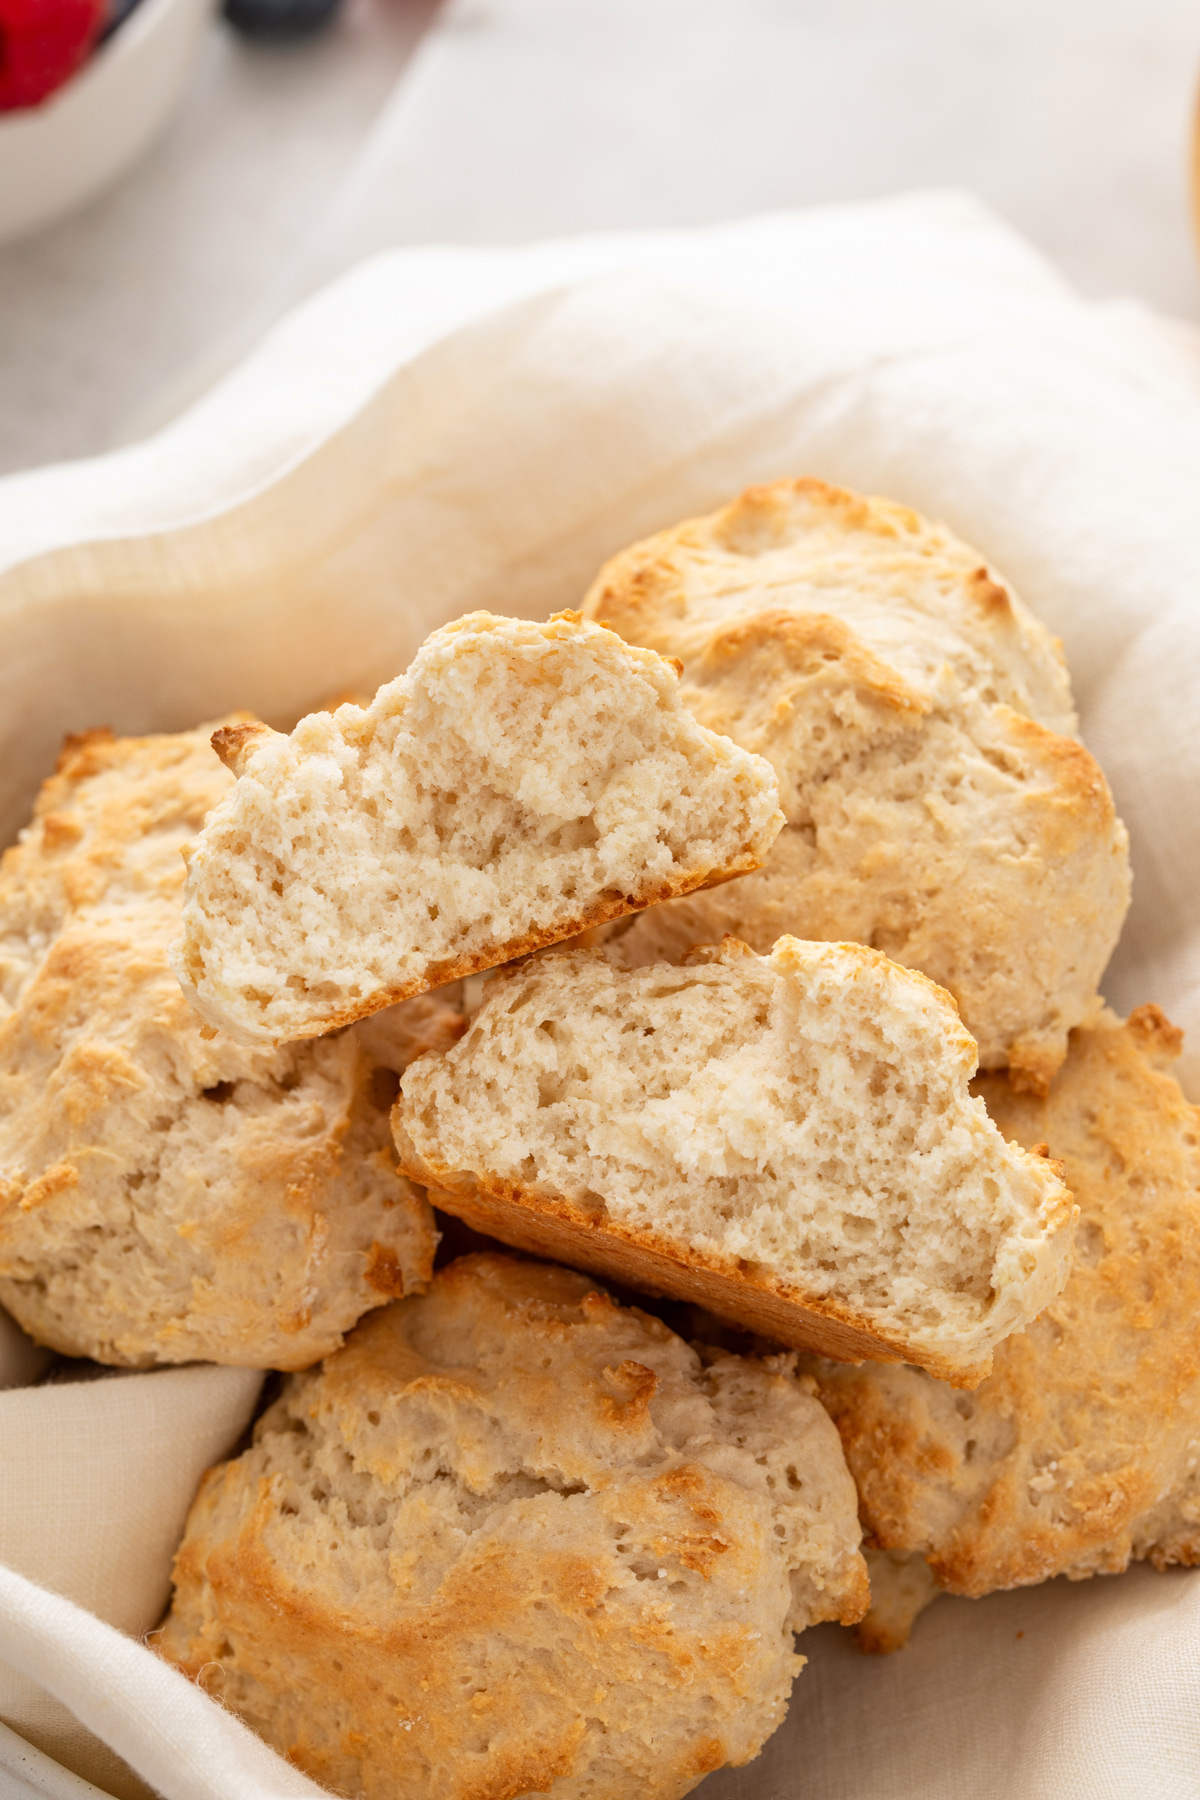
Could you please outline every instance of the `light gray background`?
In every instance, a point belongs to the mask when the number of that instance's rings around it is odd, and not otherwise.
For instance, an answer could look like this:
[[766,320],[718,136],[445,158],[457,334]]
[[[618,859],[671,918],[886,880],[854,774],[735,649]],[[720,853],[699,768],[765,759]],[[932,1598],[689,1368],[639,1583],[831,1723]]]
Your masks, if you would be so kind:
[[142,167],[86,213],[0,255],[0,470],[98,451],[158,424],[244,349],[288,304],[362,255],[399,241],[502,242],[605,227],[700,223],[753,211],[952,184],[973,189],[1028,235],[1088,294],[1133,294],[1182,317],[1200,318],[1200,285],[1187,202],[1191,123],[1200,54],[1200,9],[1190,0],[673,0],[447,0],[351,0],[335,33],[286,52],[247,48],[214,22],[177,118]]

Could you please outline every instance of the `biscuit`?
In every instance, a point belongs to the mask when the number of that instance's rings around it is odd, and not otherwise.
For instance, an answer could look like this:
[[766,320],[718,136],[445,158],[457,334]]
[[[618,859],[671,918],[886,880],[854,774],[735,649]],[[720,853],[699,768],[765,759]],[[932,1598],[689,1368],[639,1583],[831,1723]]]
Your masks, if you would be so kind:
[[796,1671],[792,1634],[822,1619],[855,1620],[867,1602],[853,1490],[832,1424],[783,1356],[762,1361],[719,1355],[707,1362],[658,1320],[615,1302],[584,1275],[492,1254],[465,1258],[438,1273],[429,1292],[373,1315],[319,1371],[289,1379],[243,1456],[208,1473],[194,1505],[175,1567],[175,1596],[157,1647],[303,1770],[338,1793],[375,1800],[464,1800],[551,1790],[559,1800],[682,1796],[713,1768],[749,1761],[781,1720]]
[[134,1366],[201,1360],[260,1367],[303,1368],[334,1348],[362,1313],[428,1279],[435,1239],[429,1205],[397,1171],[387,1120],[398,1077],[412,1050],[451,1042],[461,1022],[450,1003],[377,1016],[369,1044],[358,1033],[273,1050],[206,1041],[169,968],[168,945],[178,933],[184,867],[180,850],[233,782],[210,748],[211,726],[176,735],[117,739],[105,731],[68,741],[56,773],[43,787],[32,824],[0,863],[0,1300],[37,1340],[67,1354]]
[[727,888],[675,902],[634,922],[619,951],[630,965],[653,962],[729,932],[765,952],[779,935],[863,942],[928,975],[953,994],[985,1068],[1008,1067],[1040,1092],[1065,1055],[1067,1032],[1092,1012],[1099,983],[1130,900],[1127,838],[1102,773],[1080,742],[1060,647],[971,549],[909,510],[807,480],[751,489],[722,510],[635,545],[603,569],[583,608],[628,639],[684,661],[682,698],[701,722],[772,762],[788,822],[764,868]]
[[[1062,1164],[1080,1209],[1075,1266],[1066,1287],[1035,1322],[997,1348],[991,1378],[966,1396],[914,1369],[813,1363],[822,1396],[841,1430],[869,1541],[891,1556],[890,1586],[904,1557],[928,1562],[927,1600],[939,1589],[975,1596],[1064,1574],[1074,1578],[1121,1571],[1134,1559],[1164,1566],[1200,1562],[1200,1109],[1188,1103],[1167,1068],[1182,1040],[1156,1007],[1146,1006],[1122,1023],[1112,1015],[1073,1034],[1069,1056],[1045,1099],[1015,1093],[1001,1075],[976,1084],[1001,1130],[1026,1146],[1045,1141]],[[907,1630],[894,1593],[868,1625],[868,1637],[903,1641]],[[900,1583],[918,1603],[921,1571],[900,1569]]]
[[620,970],[600,950],[556,950],[492,979],[482,1006],[455,1048],[410,1064],[393,1117],[402,1168],[443,1208],[497,1239],[705,1306],[766,1337],[848,1358],[903,1357],[971,1386],[985,1375],[995,1343],[1036,1315],[1064,1283],[1069,1262],[1073,1204],[1052,1165],[1006,1143],[968,1090],[976,1052],[947,995],[924,978],[859,945],[802,944],[786,937],[763,959],[732,939],[682,965]]
[[183,941],[174,966],[200,1016],[243,1043],[315,1036],[402,998],[494,965],[656,901],[758,866],[783,823],[771,766],[696,724],[679,699],[675,667],[568,613],[538,624],[475,613],[431,635],[405,675],[381,688],[371,705],[309,715],[288,738],[256,725],[218,734],[218,747],[240,778],[190,849]]
[[859,1648],[867,1654],[887,1654],[904,1647],[908,1641],[914,1621],[941,1591],[925,1559],[921,1555],[889,1552],[868,1548],[864,1553],[870,1580],[870,1610],[857,1625],[856,1637]]

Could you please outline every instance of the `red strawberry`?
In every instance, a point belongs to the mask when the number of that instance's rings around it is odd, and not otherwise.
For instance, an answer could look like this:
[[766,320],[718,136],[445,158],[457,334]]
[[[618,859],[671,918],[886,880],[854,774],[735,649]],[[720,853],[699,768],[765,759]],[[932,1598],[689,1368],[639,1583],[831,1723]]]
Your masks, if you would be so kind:
[[0,0],[0,111],[35,106],[56,90],[85,58],[104,22],[107,0]]

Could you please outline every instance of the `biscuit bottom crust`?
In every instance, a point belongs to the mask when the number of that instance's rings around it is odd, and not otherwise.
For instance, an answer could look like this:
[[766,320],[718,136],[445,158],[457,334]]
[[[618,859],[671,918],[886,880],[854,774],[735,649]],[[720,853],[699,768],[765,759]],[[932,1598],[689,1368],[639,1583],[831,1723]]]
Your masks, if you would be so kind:
[[[722,1319],[779,1344],[811,1351],[847,1363],[903,1361],[901,1353],[872,1330],[869,1322],[753,1267],[740,1268],[735,1257],[720,1261],[686,1246],[590,1217],[561,1197],[476,1178],[470,1185],[428,1188],[431,1203],[481,1232],[515,1248],[591,1270],[646,1293],[696,1303]],[[990,1372],[991,1359],[966,1367],[927,1349],[920,1351],[924,1366],[957,1387],[972,1389]]]
[[775,1341],[849,1360],[910,1361],[969,1388],[985,1377],[994,1345],[1035,1315],[1067,1276],[1073,1206],[1052,1165],[1006,1143],[967,1088],[976,1052],[945,993],[863,946],[803,944],[784,938],[765,959],[733,940],[692,954],[686,964],[623,969],[599,951],[556,951],[492,981],[465,1037],[443,1056],[419,1059],[405,1072],[392,1124],[401,1166],[412,1181],[441,1191],[443,1208],[503,1241],[703,1306]]

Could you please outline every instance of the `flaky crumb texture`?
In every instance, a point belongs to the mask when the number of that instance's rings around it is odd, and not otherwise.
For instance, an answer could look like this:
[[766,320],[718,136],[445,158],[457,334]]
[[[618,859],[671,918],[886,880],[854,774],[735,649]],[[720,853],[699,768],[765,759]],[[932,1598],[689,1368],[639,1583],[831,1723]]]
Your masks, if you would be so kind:
[[838,1422],[860,1493],[862,1516],[872,1541],[895,1558],[924,1558],[933,1577],[930,1587],[971,1595],[1050,1579],[1119,1572],[1137,1558],[1162,1566],[1200,1562],[1200,1109],[1188,1103],[1168,1069],[1182,1039],[1157,1008],[1147,1005],[1122,1022],[1111,1016],[1072,1035],[1070,1054],[1045,1100],[1014,1093],[1004,1077],[983,1078],[977,1088],[1000,1127],[1023,1144],[1047,1143],[1060,1160],[1081,1209],[1074,1269],[1066,1286],[1037,1320],[998,1348],[991,1377],[967,1396],[913,1369],[814,1363],[824,1399]]
[[[588,1266],[587,1235],[618,1234],[635,1259],[639,1244],[663,1246],[682,1263],[723,1273],[746,1291],[757,1283],[858,1324],[897,1354],[936,1367],[978,1368],[997,1342],[1036,1315],[1067,1278],[1073,1207],[1052,1165],[1005,1142],[968,1088],[976,1052],[948,997],[925,979],[858,945],[800,944],[784,938],[766,958],[731,940],[685,966],[615,967],[601,950],[553,951],[495,979],[465,1035],[448,1053],[419,1058],[404,1075],[395,1120],[402,1167],[437,1188],[450,1211],[475,1189],[501,1193],[535,1231],[541,1207],[566,1209],[577,1228],[576,1254]],[[718,1299],[683,1289],[721,1312]]]
[[432,634],[406,674],[382,688],[367,708],[351,704],[304,718],[288,738],[260,726],[219,740],[239,779],[190,849],[183,938],[174,963],[184,990],[207,1022],[246,1043],[316,1035],[395,1001],[760,864],[783,821],[770,765],[697,724],[680,701],[674,665],[568,613],[539,625],[476,613]]

